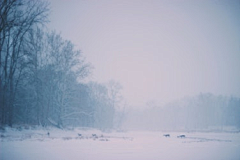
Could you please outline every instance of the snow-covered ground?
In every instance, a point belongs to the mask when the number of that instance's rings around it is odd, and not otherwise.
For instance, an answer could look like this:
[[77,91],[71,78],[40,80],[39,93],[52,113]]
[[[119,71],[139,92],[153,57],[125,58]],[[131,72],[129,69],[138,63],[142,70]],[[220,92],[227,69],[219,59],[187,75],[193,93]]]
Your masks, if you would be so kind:
[[[6,130],[0,132],[0,159],[3,160],[240,160],[240,133],[201,133],[193,132],[185,133],[173,132],[169,133],[159,132],[101,132],[97,130],[82,130],[78,129],[70,130],[46,129],[37,129],[21,130],[6,128]],[[183,133],[187,138],[176,138]],[[163,134],[170,134],[170,137],[164,137]],[[49,131],[50,135],[47,134]]]

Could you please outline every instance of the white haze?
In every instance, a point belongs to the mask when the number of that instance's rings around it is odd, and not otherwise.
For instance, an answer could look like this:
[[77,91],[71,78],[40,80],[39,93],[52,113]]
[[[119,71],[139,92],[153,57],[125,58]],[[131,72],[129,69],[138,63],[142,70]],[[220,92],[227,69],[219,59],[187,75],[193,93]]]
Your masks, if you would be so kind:
[[102,82],[106,82],[113,79],[121,83],[123,87],[123,94],[130,105],[135,106],[143,105],[149,101],[154,101],[161,104],[190,95],[196,95],[200,93],[210,92],[216,94],[240,96],[240,18],[240,1],[236,0],[209,0],[198,0],[194,1],[188,0],[175,0],[171,1],[157,0],[91,0],[50,0],[52,11],[50,18],[49,28],[61,32],[62,36],[72,41],[83,53],[87,60],[95,67],[91,80]]

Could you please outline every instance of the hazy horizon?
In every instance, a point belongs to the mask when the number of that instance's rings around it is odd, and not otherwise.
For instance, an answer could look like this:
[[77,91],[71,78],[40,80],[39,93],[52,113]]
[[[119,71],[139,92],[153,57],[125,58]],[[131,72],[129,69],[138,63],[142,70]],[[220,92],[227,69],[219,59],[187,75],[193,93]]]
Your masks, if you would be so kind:
[[240,64],[240,1],[214,1],[179,1],[175,0],[170,2],[162,0],[142,1],[130,0],[132,1],[123,1],[117,0],[111,1],[83,0],[79,1],[75,0],[71,1],[61,0],[48,0],[51,4],[51,10],[49,28],[61,33],[63,37],[72,41],[94,67],[91,80],[104,83],[112,79],[119,82],[123,87],[123,95],[130,106],[141,106],[146,104],[146,102],[153,101],[159,104],[164,104],[173,100],[180,99],[186,96],[194,96],[200,93],[205,93],[209,92],[218,95],[236,96],[240,98],[240,74],[239,76]]

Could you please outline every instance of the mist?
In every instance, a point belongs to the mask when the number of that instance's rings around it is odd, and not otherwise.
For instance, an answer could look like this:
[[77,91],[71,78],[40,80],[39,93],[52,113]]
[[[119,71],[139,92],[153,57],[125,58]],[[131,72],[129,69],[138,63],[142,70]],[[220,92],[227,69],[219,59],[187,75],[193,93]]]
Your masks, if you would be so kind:
[[[58,29],[64,37],[71,39],[81,50],[88,60],[94,67],[93,73],[86,81],[91,80],[103,83],[113,80],[120,83],[122,87],[121,92],[122,99],[117,108],[121,116],[122,128],[129,129],[148,129],[152,130],[177,129],[202,129],[213,128],[222,129],[224,125],[238,127],[239,120],[229,117],[236,117],[240,115],[238,107],[233,109],[229,103],[233,98],[235,106],[239,106],[238,97],[240,97],[240,90],[239,85],[240,77],[238,73],[240,69],[240,40],[239,1],[233,1],[142,1],[73,1],[69,3],[65,1],[56,1],[51,1],[52,10],[50,27]],[[237,113],[234,116],[231,112]],[[198,119],[193,115],[198,115]]]
[[239,62],[240,56],[239,42],[240,43],[239,1],[176,1],[166,1],[162,0],[158,1],[104,1],[73,1],[69,3],[66,1],[55,1],[51,1],[52,7],[52,13],[50,17],[51,22],[48,27],[57,29],[66,38],[71,40],[82,52],[95,68],[91,77],[92,80],[105,83],[112,79],[120,83],[124,87],[122,92],[129,105],[137,108],[150,101],[154,101],[162,105],[185,97],[209,92],[218,95],[235,96],[240,97],[240,91],[239,85],[240,78],[239,74],[240,64]]
[[148,107],[144,109],[130,109],[126,111],[126,118],[124,122],[122,127],[127,130],[135,130],[166,131],[191,131],[216,132],[233,131],[237,131],[239,127],[240,123],[239,114],[240,99],[235,97],[218,96],[208,93],[202,93],[198,95],[193,97],[187,97],[183,99],[169,103],[163,106],[159,106],[153,102],[146,104]]
[[[226,126],[239,128],[239,104],[240,90],[239,86],[240,54],[240,42],[239,1],[153,1],[79,1],[52,1],[18,3],[14,6],[4,5],[10,8],[10,12],[5,14],[11,18],[1,19],[7,22],[2,24],[1,35],[1,87],[1,121],[2,125],[27,124],[46,126],[54,126],[59,128],[80,126],[97,128],[102,130],[109,129],[154,129],[158,130],[171,129],[208,129]],[[31,8],[30,16],[26,16],[25,8]],[[13,20],[22,24],[10,24]],[[22,17],[16,16],[21,13]]]
[[0,0],[0,152],[0,156],[2,160],[18,159],[22,160],[35,159],[103,159],[110,160],[115,159],[138,160],[175,159],[186,160],[239,159],[240,155],[240,44],[240,0],[234,0],[131,0],[26,0]]

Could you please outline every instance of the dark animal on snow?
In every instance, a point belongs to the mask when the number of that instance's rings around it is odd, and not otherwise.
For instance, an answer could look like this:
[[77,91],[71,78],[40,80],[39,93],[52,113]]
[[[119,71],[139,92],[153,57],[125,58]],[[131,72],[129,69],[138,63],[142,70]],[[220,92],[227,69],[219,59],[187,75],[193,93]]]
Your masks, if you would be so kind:
[[92,137],[97,138],[98,138],[96,134],[92,134]]
[[170,134],[165,134],[162,136],[169,137],[170,137]]
[[178,138],[185,138],[187,136],[183,135],[179,135],[179,136],[176,137]]

